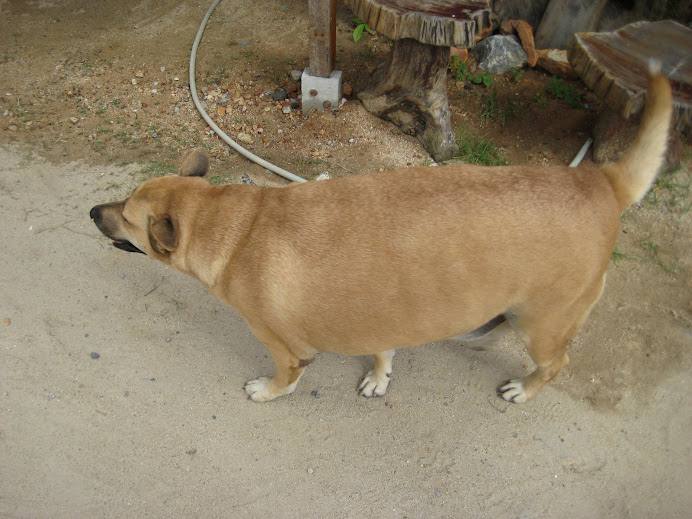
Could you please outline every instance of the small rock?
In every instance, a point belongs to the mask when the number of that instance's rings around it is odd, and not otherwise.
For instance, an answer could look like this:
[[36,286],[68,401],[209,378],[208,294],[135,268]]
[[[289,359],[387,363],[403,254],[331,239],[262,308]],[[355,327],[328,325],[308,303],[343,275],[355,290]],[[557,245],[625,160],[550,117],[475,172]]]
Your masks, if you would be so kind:
[[293,80],[298,82],[301,81],[302,77],[302,71],[296,70],[292,70],[290,73],[290,75]]
[[311,475],[314,473],[314,469],[310,467],[307,469],[307,473]]
[[244,46],[248,46],[249,44],[249,42],[244,40],[242,40],[238,42],[240,45]]
[[[323,180],[327,180],[330,179],[330,176],[328,172],[324,172],[317,176],[315,180],[319,181]],[[316,393],[316,391],[312,392],[315,393]]]
[[131,78],[131,84],[133,85],[137,85],[137,79],[133,78],[132,80]]
[[77,124],[78,122],[78,118],[74,117],[70,117],[70,122],[73,124]]
[[138,78],[143,78],[144,76],[144,72],[140,70],[139,70],[135,72],[135,77]]
[[8,126],[8,130],[12,132],[16,132],[18,129],[17,125],[13,124]]
[[478,68],[492,74],[501,74],[509,71],[513,68],[522,68],[527,62],[527,54],[516,36],[509,35],[505,36],[497,35],[485,38],[472,48],[471,52],[474,56],[478,63]]
[[237,134],[237,140],[238,140],[246,144],[252,144],[253,140],[251,136],[246,133],[241,132]]
[[282,112],[285,114],[290,114],[292,109],[290,105],[287,105],[282,107]]
[[100,354],[96,352],[92,352],[90,355],[92,359],[96,360],[96,359],[100,358]]
[[565,50],[555,49],[544,49],[538,51],[537,66],[552,74],[565,79],[574,80],[579,78],[578,74],[569,63],[567,57],[567,53]]
[[350,97],[352,93],[352,88],[350,84],[343,84],[342,87],[342,94],[347,97]]
[[320,398],[320,394],[319,394],[318,390],[313,390],[312,392],[311,390],[311,395],[316,398]]
[[288,98],[288,96],[287,91],[282,88],[278,88],[272,95],[273,100],[278,101],[282,101]]
[[247,173],[244,173],[241,177],[241,183],[251,185],[256,185],[256,184]]
[[161,72],[163,72],[167,69],[166,68],[165,66],[161,66],[160,69]]

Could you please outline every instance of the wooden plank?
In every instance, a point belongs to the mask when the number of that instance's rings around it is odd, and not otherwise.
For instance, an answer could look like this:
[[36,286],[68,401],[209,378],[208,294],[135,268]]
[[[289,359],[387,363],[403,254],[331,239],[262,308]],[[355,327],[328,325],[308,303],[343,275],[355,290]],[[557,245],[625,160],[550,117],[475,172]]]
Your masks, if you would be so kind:
[[310,75],[320,77],[329,77],[334,68],[335,54],[335,16],[336,4],[335,0],[309,0],[309,23],[308,27]]
[[490,17],[489,0],[345,0],[345,4],[361,19],[377,32],[395,40],[409,38],[425,44],[440,46],[471,47],[475,44],[476,36],[491,26]]
[[602,98],[608,106],[626,118],[642,110],[646,96],[647,60],[654,57],[662,62],[663,72],[671,79],[674,107],[674,127],[685,132],[692,130],[692,63],[690,59],[692,46],[692,30],[674,21],[667,20],[658,22],[635,22],[616,31],[604,33],[576,33],[568,49],[568,59],[586,85]]

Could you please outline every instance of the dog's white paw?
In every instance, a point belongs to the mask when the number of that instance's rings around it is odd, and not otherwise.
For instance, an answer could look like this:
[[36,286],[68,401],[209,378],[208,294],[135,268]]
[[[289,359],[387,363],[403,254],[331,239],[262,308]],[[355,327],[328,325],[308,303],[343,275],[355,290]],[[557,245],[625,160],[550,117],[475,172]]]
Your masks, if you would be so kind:
[[268,377],[259,377],[259,378],[245,382],[244,389],[250,399],[256,402],[264,402],[272,400],[278,396],[269,391],[269,385],[272,379]]
[[518,403],[522,403],[527,402],[528,398],[521,380],[510,380],[509,382],[499,388],[499,392],[503,399],[509,402]]
[[365,397],[382,396],[386,393],[390,380],[389,376],[385,375],[378,377],[372,369],[366,375],[358,388],[359,394]]

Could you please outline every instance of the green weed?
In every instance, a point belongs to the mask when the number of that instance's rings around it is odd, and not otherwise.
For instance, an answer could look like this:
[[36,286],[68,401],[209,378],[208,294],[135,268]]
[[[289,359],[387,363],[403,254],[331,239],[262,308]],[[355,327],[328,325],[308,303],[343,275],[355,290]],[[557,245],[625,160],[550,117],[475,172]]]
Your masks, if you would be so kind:
[[489,88],[493,83],[493,79],[491,74],[487,73],[480,73],[475,75],[469,71],[468,64],[461,60],[459,56],[453,56],[450,61],[449,67],[452,77],[458,81],[471,82],[478,84],[482,84]]
[[583,94],[578,93],[574,87],[574,86],[564,83],[564,81],[556,76],[554,76],[550,83],[546,86],[546,90],[550,93],[557,99],[564,100],[573,108],[583,108],[584,100]]
[[362,37],[364,31],[374,36],[375,31],[371,29],[369,25],[358,18],[354,18],[353,22],[356,26],[353,32],[353,36],[354,42],[358,42]]
[[481,115],[482,120],[491,120],[495,122],[500,122],[502,126],[505,126],[507,120],[515,117],[515,113],[517,104],[514,100],[511,100],[505,104],[498,101],[495,87],[492,91],[484,100],[484,110]]
[[510,163],[501,156],[499,148],[493,144],[492,140],[486,139],[481,136],[470,133],[464,126],[456,131],[456,139],[459,146],[459,153],[457,157],[466,163],[487,166],[506,165]]
[[518,70],[514,68],[513,68],[509,71],[512,75],[515,82],[519,82],[521,78],[525,73],[526,71],[522,69]]
[[547,99],[539,92],[540,93],[536,93],[533,99],[541,108],[545,108],[547,105]]

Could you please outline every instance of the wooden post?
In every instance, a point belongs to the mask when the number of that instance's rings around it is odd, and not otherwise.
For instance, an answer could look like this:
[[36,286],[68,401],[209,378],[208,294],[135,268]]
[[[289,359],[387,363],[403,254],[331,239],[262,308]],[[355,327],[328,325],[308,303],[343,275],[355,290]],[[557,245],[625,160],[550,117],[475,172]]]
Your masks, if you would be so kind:
[[320,77],[329,77],[334,68],[335,60],[336,18],[336,0],[309,0],[309,25],[308,29],[309,47],[309,59],[310,75]]

